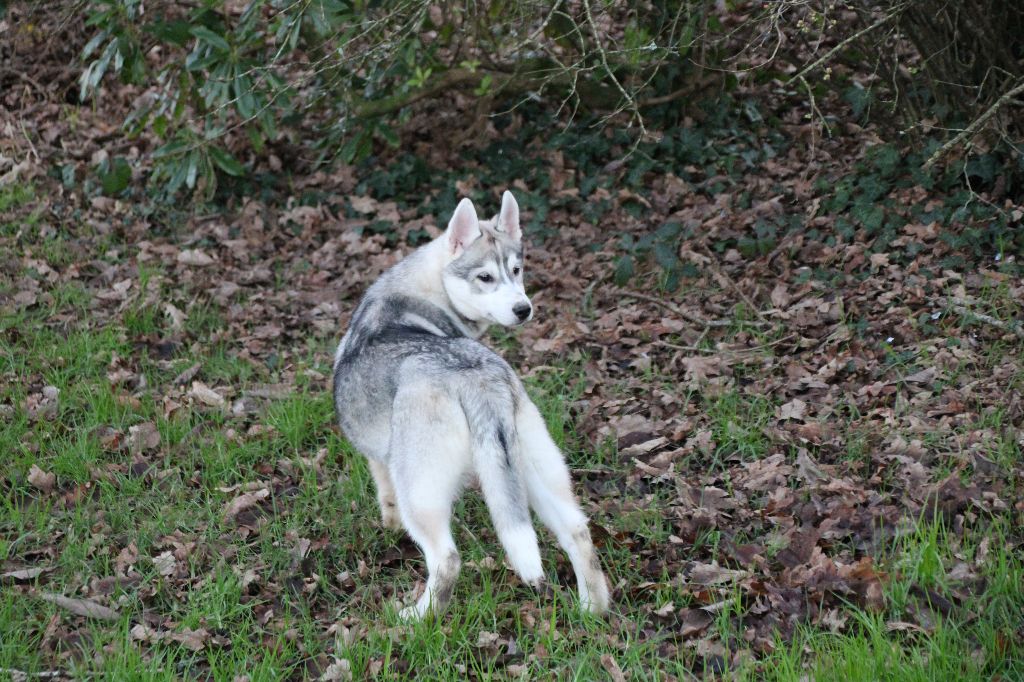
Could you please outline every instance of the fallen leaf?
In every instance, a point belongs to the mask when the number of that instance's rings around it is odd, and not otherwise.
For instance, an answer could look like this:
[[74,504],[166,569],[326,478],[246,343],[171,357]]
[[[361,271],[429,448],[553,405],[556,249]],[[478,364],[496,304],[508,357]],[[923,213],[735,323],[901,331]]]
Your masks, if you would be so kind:
[[620,450],[619,454],[624,457],[634,457],[648,453],[667,444],[669,439],[661,436],[655,438],[631,445]]
[[797,458],[797,475],[808,484],[813,485],[826,478],[817,464],[811,457],[808,451],[804,448],[799,448]]
[[697,609],[687,608],[682,611],[681,615],[682,625],[680,631],[682,637],[687,638],[699,634],[709,627],[715,618],[711,614],[701,609]]
[[603,654],[600,659],[602,665],[608,673],[613,682],[625,682],[626,678],[622,670],[611,654]]
[[718,376],[721,374],[722,359],[715,357],[693,356],[695,357],[687,357],[680,360],[685,369],[685,377],[691,385],[706,381],[709,377]]
[[136,453],[157,448],[160,444],[161,440],[160,434],[154,422],[148,421],[137,425],[129,427],[129,441],[132,451]]
[[34,305],[37,301],[37,296],[35,292],[28,290],[24,290],[17,293],[13,298],[14,302],[20,307],[28,307]]
[[90,594],[97,595],[110,596],[119,590],[128,591],[128,589],[136,586],[142,581],[142,577],[138,573],[134,573],[130,576],[109,576],[101,578],[94,578],[90,580]]
[[162,637],[162,634],[147,625],[140,623],[132,627],[130,631],[130,636],[132,640],[140,641],[153,642],[159,641]]
[[929,367],[905,377],[904,381],[911,383],[925,384],[929,384],[933,382],[937,375],[937,370],[933,367]]
[[785,283],[780,281],[775,285],[770,294],[770,299],[773,305],[779,308],[785,308],[790,303],[791,299]]
[[183,329],[186,318],[185,313],[169,302],[165,302],[163,308],[165,314],[170,318],[172,331],[179,332]]
[[833,608],[827,610],[822,614],[819,623],[828,627],[830,631],[837,633],[841,632],[845,627],[848,620],[848,616],[842,613],[839,609]]
[[498,633],[483,630],[479,632],[476,644],[477,648],[486,648],[494,646],[498,643],[500,636]]
[[201,363],[196,363],[179,374],[172,382],[175,385],[184,385],[193,379],[198,373],[201,367]]
[[281,399],[286,397],[293,392],[293,388],[285,384],[258,384],[252,386],[244,391],[244,395],[270,399]]
[[733,570],[722,567],[715,563],[708,564],[699,562],[695,562],[690,572],[689,577],[690,581],[702,585],[714,585],[724,583],[734,582],[749,576],[749,572],[741,570]]
[[807,405],[804,401],[797,399],[793,400],[780,406],[779,420],[803,420],[806,412]]
[[190,395],[206,405],[217,407],[223,407],[226,403],[226,399],[203,383],[198,381],[193,381]]
[[878,581],[868,583],[865,590],[864,597],[865,608],[877,612],[883,609],[885,600],[881,583]]
[[132,542],[120,551],[114,561],[115,569],[118,573],[125,574],[128,568],[133,565],[138,561],[138,551],[134,542]]
[[52,491],[56,483],[56,478],[55,474],[43,471],[34,463],[30,468],[28,476],[28,482],[43,493],[48,493]]
[[202,650],[210,636],[209,632],[202,628],[193,630],[188,628],[183,628],[182,632],[173,632],[165,634],[165,639],[176,641],[191,650],[197,652]]
[[19,569],[10,571],[0,574],[0,579],[8,579],[12,581],[26,581],[31,580],[43,574],[52,570],[52,568],[46,567],[35,567],[33,568]]
[[352,676],[351,665],[348,659],[339,659],[335,658],[335,661],[323,672],[319,678],[320,682],[335,682],[352,680]]
[[38,595],[41,599],[52,603],[77,615],[104,620],[118,620],[121,616],[114,610],[90,600],[73,598],[58,594],[45,592]]
[[166,551],[153,558],[153,563],[155,568],[159,574],[166,577],[172,575],[176,569],[176,560],[172,551]]
[[900,631],[902,632],[911,631],[923,633],[927,633],[927,630],[923,627],[914,623],[902,621],[890,621],[886,623],[886,630],[889,632],[896,632]]
[[268,489],[264,488],[253,492],[246,492],[236,497],[226,504],[223,513],[225,521],[233,520],[239,513],[256,505],[262,500],[268,497],[270,493]]
[[192,266],[202,267],[211,265],[215,262],[213,258],[197,248],[196,250],[183,250],[178,254],[177,261],[182,264]]
[[364,214],[370,214],[375,212],[377,208],[377,201],[368,196],[355,196],[349,198],[349,203],[356,212]]

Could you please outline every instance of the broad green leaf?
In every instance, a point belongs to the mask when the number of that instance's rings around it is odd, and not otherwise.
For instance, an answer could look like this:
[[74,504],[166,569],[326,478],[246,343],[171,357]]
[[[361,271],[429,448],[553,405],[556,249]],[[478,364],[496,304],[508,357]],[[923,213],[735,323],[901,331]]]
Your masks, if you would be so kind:
[[110,161],[106,170],[100,172],[100,180],[103,193],[107,195],[121,194],[130,184],[132,175],[131,168],[126,160],[122,157],[114,157]]
[[634,275],[635,269],[632,257],[627,254],[620,257],[617,262],[614,274],[614,279],[617,285],[625,285]]
[[183,47],[187,45],[191,32],[189,23],[182,20],[165,21],[159,20],[146,25],[143,30],[164,41]]
[[657,264],[667,271],[672,271],[677,267],[679,260],[672,245],[660,241],[654,244],[654,256]]
[[382,124],[377,127],[377,131],[380,135],[387,143],[390,147],[397,148],[400,144],[400,139],[393,129],[389,125]]
[[229,175],[238,177],[245,174],[245,167],[228,152],[220,148],[211,146],[209,149],[209,154],[211,159],[216,166]]
[[198,152],[192,151],[187,158],[187,171],[185,179],[186,186],[191,189],[195,187],[198,172],[199,156]]
[[82,59],[88,58],[109,35],[109,31],[104,30],[98,33],[91,39],[89,41],[83,49],[81,55]]
[[189,30],[197,39],[210,45],[223,52],[230,52],[230,45],[222,36],[204,26],[194,26]]

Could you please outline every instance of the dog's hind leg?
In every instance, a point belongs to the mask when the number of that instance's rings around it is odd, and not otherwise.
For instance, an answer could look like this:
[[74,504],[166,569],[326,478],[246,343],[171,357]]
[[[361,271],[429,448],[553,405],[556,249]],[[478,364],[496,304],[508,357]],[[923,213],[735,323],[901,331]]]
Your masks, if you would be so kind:
[[527,490],[521,471],[518,440],[515,425],[501,415],[511,414],[512,408],[510,396],[507,405],[500,403],[501,397],[490,396],[490,400],[481,400],[471,406],[464,405],[472,441],[474,466],[477,472],[483,494],[498,536],[513,570],[527,584],[537,589],[544,577],[536,534],[530,516]]
[[374,480],[383,524],[386,528],[397,529],[402,528],[400,516],[398,512],[395,491],[390,474],[386,465],[376,460],[367,458],[368,465]]
[[450,528],[452,504],[459,483],[457,475],[446,480],[435,473],[425,478],[422,473],[423,464],[416,465],[409,459],[402,458],[393,462],[396,485],[396,496],[403,526],[423,552],[428,575],[426,586],[423,594],[414,606],[402,610],[401,617],[406,620],[415,620],[423,617],[430,611],[440,613],[450,601],[461,566],[460,558]]
[[587,518],[582,511],[573,493],[569,472],[561,452],[552,439],[536,406],[528,399],[523,399],[517,417],[517,424],[524,462],[523,468],[531,506],[545,524],[555,535],[559,543],[569,556],[577,579],[581,606],[588,611],[598,614],[608,609],[610,599],[608,585],[590,535]]
[[430,612],[437,614],[443,611],[451,599],[461,566],[461,561],[450,530],[450,507],[447,509],[420,504],[408,499],[403,512],[403,519],[407,531],[423,552],[428,574],[424,592],[415,604],[402,610],[399,616],[404,620],[418,620]]
[[415,620],[423,617],[429,612],[440,613],[450,601],[461,566],[459,555],[450,528],[452,508],[469,461],[468,432],[460,411],[443,396],[412,389],[400,392],[396,398],[388,463],[402,525],[423,552],[428,575],[425,591],[416,604],[401,611],[401,617],[406,620]]

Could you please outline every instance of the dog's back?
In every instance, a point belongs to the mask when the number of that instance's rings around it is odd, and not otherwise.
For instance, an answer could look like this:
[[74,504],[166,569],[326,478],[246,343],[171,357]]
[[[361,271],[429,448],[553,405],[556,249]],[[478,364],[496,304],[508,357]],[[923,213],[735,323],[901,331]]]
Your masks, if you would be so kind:
[[[409,391],[410,387],[425,384],[431,386],[434,397],[464,401],[466,407],[490,399],[517,401],[522,391],[521,384],[507,363],[484,345],[466,336],[444,311],[414,296],[389,294],[380,298],[368,297],[359,306],[336,358],[334,369],[334,394],[337,416],[344,432],[363,454],[386,463],[396,398],[400,390]],[[430,411],[430,401],[419,407]],[[397,415],[401,419],[417,417],[410,415]]]

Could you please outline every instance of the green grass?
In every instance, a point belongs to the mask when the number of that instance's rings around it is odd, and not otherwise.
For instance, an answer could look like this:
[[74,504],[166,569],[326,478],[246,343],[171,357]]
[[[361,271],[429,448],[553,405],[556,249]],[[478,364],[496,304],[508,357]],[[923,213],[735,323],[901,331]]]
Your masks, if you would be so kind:
[[[880,612],[853,608],[846,614],[851,626],[841,635],[803,627],[790,644],[781,643],[772,654],[738,676],[751,679],[793,680],[806,679],[866,682],[877,680],[909,681],[1021,679],[1024,675],[1024,659],[1012,644],[1024,619],[1024,560],[1004,542],[1003,532],[997,524],[992,535],[973,534],[957,538],[938,524],[923,523],[901,541],[882,567],[893,571],[893,578],[886,588],[887,608]],[[981,598],[969,604],[969,618],[946,618],[935,610],[933,627],[925,629],[907,623],[907,610],[915,600],[911,595],[915,586],[924,586],[946,599],[956,599],[946,584],[949,570],[966,558],[989,583]],[[983,542],[987,547],[983,556],[978,553]],[[928,608],[927,600],[913,608]]]
[[[325,391],[301,391],[271,402],[258,421],[268,429],[252,437],[230,438],[226,430],[242,428],[221,412],[193,404],[166,417],[152,400],[125,401],[125,387],[111,386],[107,374],[114,359],[168,382],[178,368],[160,370],[132,345],[131,339],[159,329],[163,319],[144,308],[126,310],[124,330],[78,328],[64,335],[41,324],[42,311],[19,320],[17,336],[4,335],[2,372],[26,379],[6,385],[4,399],[18,405],[42,383],[59,388],[59,411],[53,420],[33,420],[23,413],[0,427],[0,446],[12,454],[10,486],[2,497],[3,560],[59,549],[38,589],[74,596],[88,590],[90,579],[113,575],[118,554],[132,544],[139,557],[134,566],[142,581],[114,592],[121,621],[86,623],[76,631],[76,644],[58,644],[71,674],[118,676],[144,668],[171,679],[199,665],[216,679],[244,668],[253,680],[300,674],[311,661],[328,652],[349,659],[357,677],[380,665],[383,672],[413,670],[435,679],[464,679],[467,669],[485,677],[504,668],[492,654],[475,646],[482,630],[514,637],[519,652],[544,647],[551,661],[529,665],[586,679],[602,674],[600,656],[615,648],[597,643],[585,649],[558,634],[564,628],[591,633],[593,641],[635,634],[578,614],[572,592],[559,590],[552,601],[536,597],[505,569],[482,502],[470,496],[459,503],[456,533],[465,562],[498,561],[494,568],[465,570],[448,617],[408,627],[397,620],[395,605],[422,575],[421,559],[389,559],[402,534],[379,529],[371,481],[363,461],[328,428],[333,412]],[[47,621],[67,615],[28,594],[6,590],[0,598],[0,667],[39,671],[48,665],[38,653]],[[222,507],[235,495],[218,489],[269,479],[265,467],[281,460],[291,463],[293,487],[276,491],[257,538],[245,539],[221,516]],[[579,378],[568,365],[564,373],[549,373],[530,383],[559,442],[578,447],[563,405],[579,393]],[[160,480],[131,474],[132,454],[104,449],[99,433],[102,427],[124,432],[145,421],[155,421],[162,438],[159,452],[148,457]],[[143,645],[129,634],[146,612],[156,612],[177,630],[204,628],[221,642],[197,653],[170,639]],[[257,370],[215,345],[201,361],[208,383],[269,381],[269,370]],[[59,491],[87,488],[86,500],[67,509],[51,497],[40,497],[26,479],[32,464],[55,474]],[[181,561],[189,577],[171,582],[157,573],[152,558],[172,548],[176,536],[198,547]],[[664,539],[668,531],[656,509],[626,515],[621,525],[633,533]],[[359,618],[368,631],[343,646],[322,639],[324,629],[339,618]],[[302,568],[293,551],[299,537],[328,539],[328,546]],[[247,567],[257,572],[256,586],[285,586],[273,597],[249,594],[240,581]],[[635,662],[673,670],[677,664],[658,660],[652,644],[630,649]],[[629,557],[612,549],[608,560],[624,568],[610,570],[630,582]],[[354,590],[341,589],[334,576],[346,571],[357,578]],[[322,470],[301,462],[323,448],[328,450]],[[544,550],[550,566],[565,562],[549,541]],[[270,630],[259,619],[269,608],[278,613]],[[529,605],[533,628],[525,625],[522,605]],[[98,481],[96,471],[116,467]],[[538,630],[536,619],[551,624]]]
[[[526,385],[574,470],[611,581],[619,586],[613,615],[603,620],[579,614],[566,560],[546,531],[540,531],[546,569],[557,586],[551,594],[536,595],[507,570],[484,504],[472,493],[458,503],[454,531],[465,566],[447,614],[412,626],[398,621],[397,612],[424,576],[421,556],[402,533],[381,528],[367,465],[332,427],[333,411],[327,385],[330,350],[316,342],[280,353],[281,365],[247,360],[228,329],[227,311],[208,300],[188,306],[185,328],[175,333],[160,307],[133,297],[114,322],[96,318],[89,290],[75,282],[52,287],[38,305],[0,316],[0,404],[10,408],[0,420],[0,565],[48,568],[35,581],[0,590],[0,668],[39,672],[57,667],[75,679],[229,679],[244,672],[252,681],[315,677],[335,658],[348,659],[354,677],[447,679],[514,677],[515,665],[527,679],[607,679],[602,656],[611,655],[631,680],[692,679],[706,669],[733,680],[979,680],[1024,678],[1020,625],[1024,620],[1024,572],[1013,515],[976,511],[969,527],[952,529],[942,520],[904,519],[894,537],[869,549],[885,579],[884,607],[873,611],[851,599],[838,610],[846,625],[836,632],[804,620],[755,656],[744,638],[748,625],[772,603],[753,599],[737,584],[712,591],[717,610],[704,635],[682,641],[676,624],[653,617],[656,608],[701,608],[710,597],[681,578],[681,565],[722,559],[729,543],[763,542],[769,566],[784,548],[766,511],[763,526],[732,528],[726,520],[702,527],[683,544],[677,537],[693,510],[681,504],[673,481],[627,481],[635,465],[617,452],[613,440],[592,447],[577,429],[578,403],[586,397],[586,358],[573,355],[526,379]],[[732,384],[714,393],[692,390],[685,396],[705,417],[715,447],[677,461],[689,482],[708,479],[728,489],[730,471],[779,451],[767,432],[779,401]],[[1020,440],[1008,407],[976,411],[976,419],[949,432],[959,438],[988,429],[981,453],[1009,472],[1021,462]],[[838,420],[840,473],[871,470],[875,439],[851,403],[847,420]],[[119,611],[116,622],[82,619],[38,597],[38,591],[95,598]],[[196,379],[229,394],[227,409],[206,406],[170,382],[193,363],[201,365]],[[281,383],[288,372],[294,390],[260,402],[256,414],[235,416],[229,406],[256,385]],[[160,434],[160,446],[139,453],[109,441],[112,433],[125,442],[132,428],[150,422]],[[266,488],[269,497],[238,525],[223,512],[242,491]],[[46,385],[58,389],[57,405],[47,417],[29,413]],[[33,464],[56,476],[56,491],[43,495],[28,479]],[[46,251],[48,263],[62,264],[75,250],[60,238]],[[134,577],[96,597],[94,582],[127,571]],[[178,640],[189,631],[204,631],[208,637],[198,652]],[[172,551],[175,573],[164,577],[153,559]],[[653,368],[643,380],[667,388],[675,378]],[[158,641],[140,641],[132,631],[144,623],[162,635]],[[166,357],[147,345],[154,339],[177,339]],[[724,646],[721,661],[705,654],[700,641]],[[25,204],[32,194],[0,194],[0,203]],[[149,265],[140,271],[141,290],[161,271]],[[974,577],[974,591],[962,594],[964,566]],[[501,637],[497,646],[478,646],[482,632]],[[499,346],[514,352],[515,338],[502,335]],[[947,615],[929,599],[957,604]],[[742,504],[763,510],[763,499],[746,499]],[[928,609],[929,628],[919,627],[921,609]],[[912,367],[898,357],[892,370]]]

